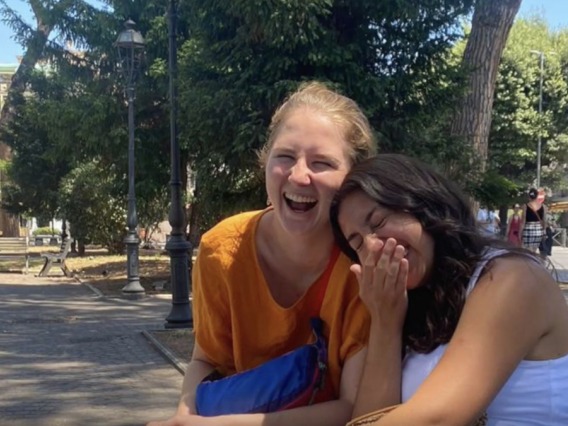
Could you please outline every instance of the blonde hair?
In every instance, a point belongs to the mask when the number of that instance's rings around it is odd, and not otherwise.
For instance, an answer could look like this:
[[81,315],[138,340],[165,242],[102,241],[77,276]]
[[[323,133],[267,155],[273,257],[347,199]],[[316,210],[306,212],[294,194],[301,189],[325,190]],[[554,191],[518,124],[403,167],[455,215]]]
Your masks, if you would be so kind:
[[263,168],[266,164],[269,154],[283,124],[290,114],[300,108],[307,108],[323,114],[332,120],[339,128],[349,147],[349,155],[352,165],[372,156],[376,153],[374,136],[367,118],[355,101],[329,89],[322,83],[315,81],[301,84],[296,92],[292,93],[274,113],[268,131],[268,138],[266,143],[259,153],[259,162]]

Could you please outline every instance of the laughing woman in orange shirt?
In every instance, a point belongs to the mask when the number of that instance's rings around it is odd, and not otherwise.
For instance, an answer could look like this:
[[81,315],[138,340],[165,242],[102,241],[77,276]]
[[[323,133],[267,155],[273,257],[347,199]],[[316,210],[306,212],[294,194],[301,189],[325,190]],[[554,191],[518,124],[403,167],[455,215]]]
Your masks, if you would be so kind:
[[[320,83],[308,83],[290,96],[274,114],[269,130],[268,141],[260,156],[265,173],[267,194],[272,205],[265,210],[243,213],[225,220],[203,235],[194,269],[193,290],[195,333],[195,348],[185,376],[177,415],[163,425],[344,425],[350,418],[364,359],[362,352],[368,337],[368,313],[358,297],[358,284],[349,269],[350,263],[335,244],[329,220],[329,210],[332,198],[351,166],[374,153],[374,141],[368,121],[354,101],[330,90]],[[310,318],[315,312],[324,321],[323,333],[328,345],[328,375],[325,388],[319,392],[314,405],[265,414],[245,414],[205,417],[195,414],[195,395],[198,384],[215,369],[225,376],[248,370],[309,342],[311,337]]]

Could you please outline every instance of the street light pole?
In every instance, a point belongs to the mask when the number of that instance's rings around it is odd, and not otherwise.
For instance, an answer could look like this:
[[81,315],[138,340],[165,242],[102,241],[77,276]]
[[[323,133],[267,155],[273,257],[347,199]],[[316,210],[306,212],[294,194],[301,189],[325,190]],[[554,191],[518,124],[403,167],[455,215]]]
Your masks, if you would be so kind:
[[[537,156],[537,173],[536,186],[540,188],[541,182],[541,171],[542,139],[542,123],[543,101],[543,92],[544,70],[545,52],[536,50],[531,50],[531,53],[536,54],[539,58],[539,71],[540,75],[539,80],[539,104],[538,109],[540,121],[539,126],[538,133]],[[549,55],[556,55],[556,52],[548,52]]]
[[[542,121],[542,112],[543,90],[544,61],[544,52],[541,51],[531,50],[531,53],[537,54],[539,57],[539,67],[540,71],[539,90],[539,105],[538,107],[539,117]],[[541,176],[541,154],[542,146],[541,131],[541,127],[542,123],[540,123],[538,131],[537,156],[537,173],[536,186],[540,188]]]
[[180,169],[180,151],[177,128],[177,94],[176,90],[177,68],[176,29],[177,17],[176,4],[175,0],[170,0],[168,14],[169,56],[169,67],[170,117],[171,179],[171,203],[169,215],[169,222],[172,228],[170,237],[166,244],[166,248],[170,254],[170,263],[172,294],[172,308],[166,319],[165,328],[190,328],[193,324],[192,314],[189,299],[189,270],[190,266],[188,254],[192,246],[185,237],[185,217],[181,201],[182,188]]
[[137,229],[137,221],[135,187],[135,180],[134,176],[135,168],[134,145],[134,118],[135,82],[139,68],[144,47],[144,40],[141,34],[133,29],[135,24],[131,19],[125,22],[126,29],[119,34],[116,44],[121,62],[121,68],[126,80],[126,92],[128,108],[128,127],[129,131],[128,148],[128,189],[127,234],[124,240],[127,250],[127,283],[122,289],[123,295],[129,297],[143,297],[146,293],[139,280],[139,247],[140,241]]

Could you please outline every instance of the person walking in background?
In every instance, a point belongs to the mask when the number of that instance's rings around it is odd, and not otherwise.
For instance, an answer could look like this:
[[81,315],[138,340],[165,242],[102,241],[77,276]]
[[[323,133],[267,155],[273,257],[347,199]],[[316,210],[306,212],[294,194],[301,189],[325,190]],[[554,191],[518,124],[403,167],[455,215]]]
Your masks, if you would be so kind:
[[[451,181],[418,160],[395,154],[383,154],[353,166],[334,198],[330,213],[332,226],[340,247],[355,262],[351,269],[359,277],[360,295],[372,318],[365,365],[354,410],[355,425],[471,425],[485,410],[488,426],[568,426],[568,307],[560,289],[543,265],[539,256],[482,233],[477,224],[468,199]],[[393,407],[382,419],[376,412],[369,417],[364,414]]]
[[521,235],[522,210],[519,204],[515,204],[513,210],[513,214],[508,218],[507,225],[507,232],[506,230],[507,241],[516,246],[522,246]]
[[522,243],[523,247],[533,252],[537,252],[542,241],[545,237],[546,221],[547,213],[545,205],[540,203],[538,200],[538,190],[535,188],[531,188],[528,192],[529,201],[523,206],[523,211],[521,225],[521,229]]
[[479,226],[483,231],[487,235],[495,236],[498,228],[496,216],[493,210],[487,206],[481,205],[477,213],[477,222]]
[[[350,262],[335,243],[329,219],[329,209],[333,196],[351,166],[372,155],[375,149],[373,133],[364,114],[354,101],[314,82],[302,86],[277,109],[270,124],[267,143],[260,156],[270,206],[264,210],[242,213],[224,220],[203,235],[193,270],[193,299],[195,330],[195,344],[192,358],[188,365],[176,416],[165,422],[151,422],[150,425],[264,425],[268,424],[342,426],[349,420],[362,370],[370,323],[367,311],[359,298],[356,278],[349,270]],[[323,321],[323,336],[327,344],[327,362],[324,382],[307,405],[276,412],[259,412],[202,417],[196,404],[196,394],[203,379],[215,371],[225,378],[248,371],[310,342],[313,338],[309,320],[317,315]],[[277,379],[275,374],[266,381]],[[256,389],[264,389],[260,382]]]

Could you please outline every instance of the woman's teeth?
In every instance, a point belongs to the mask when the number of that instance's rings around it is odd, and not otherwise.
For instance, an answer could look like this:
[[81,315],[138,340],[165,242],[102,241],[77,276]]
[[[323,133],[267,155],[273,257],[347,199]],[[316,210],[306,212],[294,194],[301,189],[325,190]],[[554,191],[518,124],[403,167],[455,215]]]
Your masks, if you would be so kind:
[[288,200],[299,203],[314,203],[318,200],[312,197],[288,193],[283,194]]
[[285,193],[284,198],[286,203],[293,211],[297,212],[301,212],[303,213],[309,211],[316,206],[318,200],[312,197],[289,193]]

